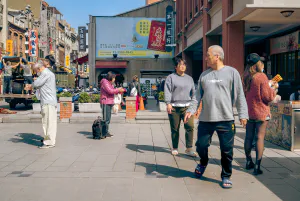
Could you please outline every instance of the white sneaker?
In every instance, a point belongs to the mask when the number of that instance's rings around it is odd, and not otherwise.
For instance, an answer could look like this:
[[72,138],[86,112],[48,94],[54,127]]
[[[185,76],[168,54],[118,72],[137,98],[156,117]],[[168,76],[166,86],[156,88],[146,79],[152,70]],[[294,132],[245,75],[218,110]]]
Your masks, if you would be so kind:
[[191,149],[188,149],[185,151],[186,155],[193,157],[197,157],[197,153]]
[[55,145],[45,145],[45,144],[39,147],[41,149],[46,149],[55,147]]
[[173,149],[171,153],[174,157],[175,156],[179,154],[177,149]]

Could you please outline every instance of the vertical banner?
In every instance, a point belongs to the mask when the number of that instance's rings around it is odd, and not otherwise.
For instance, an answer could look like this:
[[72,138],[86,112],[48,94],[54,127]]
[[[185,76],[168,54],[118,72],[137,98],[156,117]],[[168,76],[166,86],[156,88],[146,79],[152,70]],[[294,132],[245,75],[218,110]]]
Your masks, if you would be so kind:
[[172,46],[177,46],[175,45],[174,36],[174,16],[173,7],[169,5],[166,9],[166,50],[167,52],[171,52],[172,50]]
[[33,30],[33,29],[29,31],[29,56],[36,57],[38,57],[38,32],[37,30]]
[[6,51],[8,55],[9,56],[13,56],[13,41],[11,40],[6,40]]
[[68,54],[65,59],[65,65],[66,67],[70,67],[70,56]]
[[78,26],[79,41],[79,52],[86,52],[86,27],[84,26],[80,26],[79,28]]
[[154,21],[154,19],[151,23],[150,32],[148,42],[148,49],[153,50],[164,52],[165,52],[165,27],[166,23],[164,22],[158,21]]

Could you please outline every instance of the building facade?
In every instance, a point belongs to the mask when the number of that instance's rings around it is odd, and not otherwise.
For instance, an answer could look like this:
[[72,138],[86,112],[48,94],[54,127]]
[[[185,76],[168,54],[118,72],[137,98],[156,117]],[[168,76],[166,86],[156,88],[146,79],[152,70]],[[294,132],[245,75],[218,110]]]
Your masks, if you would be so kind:
[[[147,58],[137,58],[133,57],[119,58],[121,56],[114,58],[113,54],[108,56],[105,58],[96,58],[96,17],[90,15],[90,21],[88,29],[89,31],[88,41],[89,47],[89,68],[90,66],[89,75],[89,81],[91,85],[98,84],[101,79],[105,76],[108,71],[113,70],[117,75],[121,76],[124,82],[131,82],[134,75],[142,76],[142,72],[151,71],[165,71],[172,72],[174,69],[172,58],[161,58],[158,56],[155,60],[155,57]],[[166,19],[166,7],[170,5],[171,6],[175,7],[175,2],[171,0],[165,0],[154,3],[147,6],[117,15],[116,17],[125,17],[158,18],[162,18]],[[159,75],[153,75],[157,77]]]
[[7,23],[7,0],[1,0],[0,3],[0,57],[3,54],[5,54],[6,46],[6,42],[8,30]]
[[200,73],[207,68],[205,60],[207,50],[210,45],[218,45],[222,46],[225,52],[225,64],[235,67],[242,74],[245,67],[245,58],[249,53],[256,52],[267,59],[265,63],[267,73],[270,77],[280,73],[289,86],[300,80],[300,57],[299,48],[279,48],[280,44],[292,43],[292,39],[297,47],[299,43],[300,17],[300,2],[297,0],[192,0],[188,1],[182,0],[176,0],[176,34],[177,40],[176,55],[181,56],[187,60],[188,66],[192,67],[189,73],[192,75],[195,81],[199,78]]

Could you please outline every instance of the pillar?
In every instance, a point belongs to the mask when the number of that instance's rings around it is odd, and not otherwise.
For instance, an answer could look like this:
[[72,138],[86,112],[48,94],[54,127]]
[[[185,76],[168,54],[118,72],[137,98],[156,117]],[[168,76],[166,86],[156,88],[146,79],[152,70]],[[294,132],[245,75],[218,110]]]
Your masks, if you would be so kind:
[[232,0],[222,0],[222,16],[223,14],[222,35],[223,39],[222,40],[222,46],[224,50],[225,55],[225,59],[224,63],[235,68],[239,71],[240,75],[244,70],[244,47],[245,25],[245,21],[226,22],[226,20],[233,12],[233,4]]
[[186,74],[190,75],[191,77],[193,73],[193,52],[189,51],[188,52],[184,52],[182,53],[183,55],[183,59],[186,61],[187,65]]
[[126,122],[129,122],[134,120],[136,116],[136,97],[126,97]]
[[72,116],[72,110],[73,112],[72,103],[72,97],[61,97],[59,98],[60,104],[59,102],[60,106],[60,118],[61,122],[65,123],[69,123],[69,121]]

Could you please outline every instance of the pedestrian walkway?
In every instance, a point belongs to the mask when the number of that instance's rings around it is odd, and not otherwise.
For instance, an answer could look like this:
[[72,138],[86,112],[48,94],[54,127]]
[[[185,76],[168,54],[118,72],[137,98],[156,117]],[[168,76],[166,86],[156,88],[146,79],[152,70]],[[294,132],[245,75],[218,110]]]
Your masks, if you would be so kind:
[[160,200],[165,201],[236,200],[240,201],[247,200],[276,200],[295,201],[300,199],[300,154],[287,151],[268,143],[262,163],[264,174],[255,178],[250,171],[244,170],[245,160],[243,146],[244,129],[239,128],[235,141],[233,171],[232,179],[234,187],[228,190],[222,189],[220,185],[220,152],[217,137],[213,136],[213,142],[209,149],[210,163],[202,180],[194,178],[193,172],[199,158],[194,159],[184,155],[184,138],[183,129],[179,149],[180,154],[174,158],[170,153],[171,140],[170,135],[170,129],[168,124],[111,124],[111,131],[116,137],[99,141],[91,140],[91,124],[59,124],[57,143],[55,148],[44,150],[36,148],[40,143],[42,131],[41,124],[0,124],[0,201],[25,201],[29,200],[54,201],[77,201],[81,200],[98,201],[109,201],[113,200],[126,201],[155,201]]

